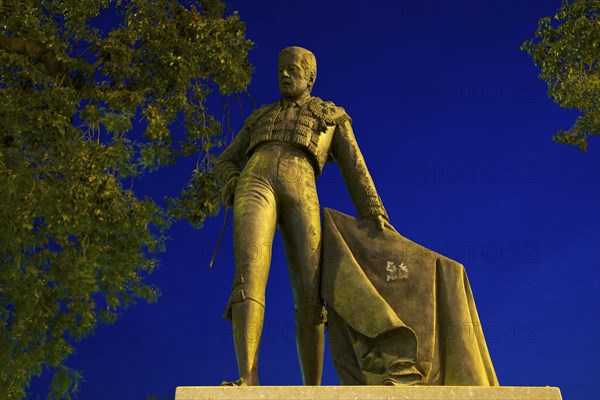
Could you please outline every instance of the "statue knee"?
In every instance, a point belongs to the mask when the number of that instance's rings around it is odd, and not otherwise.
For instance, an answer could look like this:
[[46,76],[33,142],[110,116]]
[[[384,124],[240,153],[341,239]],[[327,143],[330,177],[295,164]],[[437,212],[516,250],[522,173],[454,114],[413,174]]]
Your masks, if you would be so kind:
[[322,303],[319,301],[317,302],[311,302],[305,303],[295,304],[294,309],[295,323],[297,327],[308,326],[316,326],[324,324],[327,322],[327,313]]
[[247,283],[242,273],[240,273],[235,276],[230,295],[224,315],[224,318],[232,323],[232,309],[233,305],[250,301],[257,303],[264,309],[265,305],[264,296],[264,289],[263,291]]

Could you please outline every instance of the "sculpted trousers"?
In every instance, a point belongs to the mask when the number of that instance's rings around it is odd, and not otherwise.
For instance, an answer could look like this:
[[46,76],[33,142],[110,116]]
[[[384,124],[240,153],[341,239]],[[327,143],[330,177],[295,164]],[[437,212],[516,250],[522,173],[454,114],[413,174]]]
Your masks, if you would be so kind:
[[321,236],[320,209],[316,188],[314,170],[305,152],[291,144],[280,142],[268,142],[258,147],[242,172],[235,192],[234,211],[234,248],[236,271],[229,307],[233,304],[249,299],[265,306],[265,291],[271,260],[271,249],[276,226],[279,226],[282,235],[293,293],[295,317],[296,323],[316,325],[324,322],[324,315],[320,294],[320,273],[319,269]]
[[280,228],[284,245],[293,294],[296,340],[304,384],[320,385],[323,358],[325,313],[320,296],[320,249],[321,243],[320,208],[316,190],[314,170],[306,154],[300,149],[288,143],[278,142],[269,142],[258,147],[242,172],[237,185],[234,200],[234,248],[236,272],[226,315],[232,319],[235,337],[236,354],[241,377],[247,384],[258,385],[258,351],[264,315],[265,291],[271,262],[272,244],[276,226]]

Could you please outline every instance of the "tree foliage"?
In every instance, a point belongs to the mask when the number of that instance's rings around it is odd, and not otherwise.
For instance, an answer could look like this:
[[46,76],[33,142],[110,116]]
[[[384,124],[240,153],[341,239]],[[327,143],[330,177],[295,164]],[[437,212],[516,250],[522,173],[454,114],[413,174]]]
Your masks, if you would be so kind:
[[[220,0],[195,1],[173,0],[0,0],[0,219],[3,223],[0,232],[0,397],[22,398],[33,375],[39,375],[44,365],[55,372],[50,397],[68,397],[76,390],[80,375],[63,364],[76,341],[91,333],[98,323],[111,323],[122,309],[137,299],[155,301],[158,291],[144,282],[145,276],[157,267],[156,255],[164,246],[164,232],[173,217],[186,218],[199,228],[205,217],[219,211],[216,184],[211,168],[211,150],[220,144],[221,125],[206,109],[207,97],[216,87],[223,95],[241,91],[248,85],[252,71],[246,56],[252,44],[245,37],[245,27],[236,13],[227,15]],[[127,183],[136,177],[173,163],[178,156],[198,156],[198,165],[180,196],[169,201],[168,211],[148,198],[138,198]]]
[[563,0],[562,5],[553,18],[545,17],[540,20],[534,38],[523,42],[522,49],[531,55],[536,66],[541,69],[540,78],[548,84],[548,95],[561,106],[567,108],[575,108],[581,112],[574,125],[568,130],[561,130],[554,135],[553,140],[565,144],[576,145],[583,152],[587,151],[587,136],[600,135],[600,0]]

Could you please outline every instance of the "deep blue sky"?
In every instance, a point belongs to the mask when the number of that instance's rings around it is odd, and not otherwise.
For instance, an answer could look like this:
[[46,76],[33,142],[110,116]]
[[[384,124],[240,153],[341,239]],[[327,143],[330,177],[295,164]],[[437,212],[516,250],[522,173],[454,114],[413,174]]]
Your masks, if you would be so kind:
[[[599,399],[600,140],[592,140],[587,154],[551,141],[551,135],[560,128],[569,128],[577,114],[560,108],[546,97],[546,87],[528,55],[518,50],[522,42],[533,35],[539,18],[556,12],[560,0],[376,1],[237,1],[227,2],[247,23],[247,36],[257,44],[249,57],[256,70],[249,91],[259,105],[277,100],[276,72],[277,52],[284,47],[295,44],[312,50],[317,57],[318,75],[313,94],[343,106],[352,117],[357,140],[394,226],[402,235],[465,264],[494,364],[502,386],[559,386],[565,399]],[[182,222],[173,226],[161,268],[149,279],[160,286],[163,293],[157,305],[140,304],[125,311],[115,325],[99,328],[96,334],[80,343],[67,364],[82,371],[85,377],[79,399],[144,399],[148,395],[173,397],[176,385],[213,385],[238,378],[229,324],[222,319],[234,270],[230,226],[213,270],[207,267],[222,221],[222,214],[207,221],[204,229],[197,231]],[[294,341],[291,293],[280,240],[277,236],[267,296],[266,326],[261,350],[260,379],[264,385],[299,385],[301,381]],[[174,195],[187,180],[196,160],[190,160],[139,181],[134,189],[159,201],[166,195]],[[337,166],[328,165],[318,184],[322,205],[355,214]],[[322,383],[333,386],[338,383],[328,353]],[[250,101],[243,101],[245,116],[251,111]],[[234,130],[239,129],[241,121],[233,115]],[[222,112],[215,101],[213,112]]]

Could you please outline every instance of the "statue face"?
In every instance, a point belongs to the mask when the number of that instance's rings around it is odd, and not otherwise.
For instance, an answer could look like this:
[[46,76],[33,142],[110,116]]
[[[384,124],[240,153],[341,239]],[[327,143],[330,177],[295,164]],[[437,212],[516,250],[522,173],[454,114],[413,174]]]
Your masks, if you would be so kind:
[[306,93],[310,93],[310,88],[312,85],[312,78],[306,76],[306,74],[301,64],[301,55],[295,52],[285,52],[279,56],[278,71],[278,77],[280,93],[286,98],[295,98],[300,97]]

